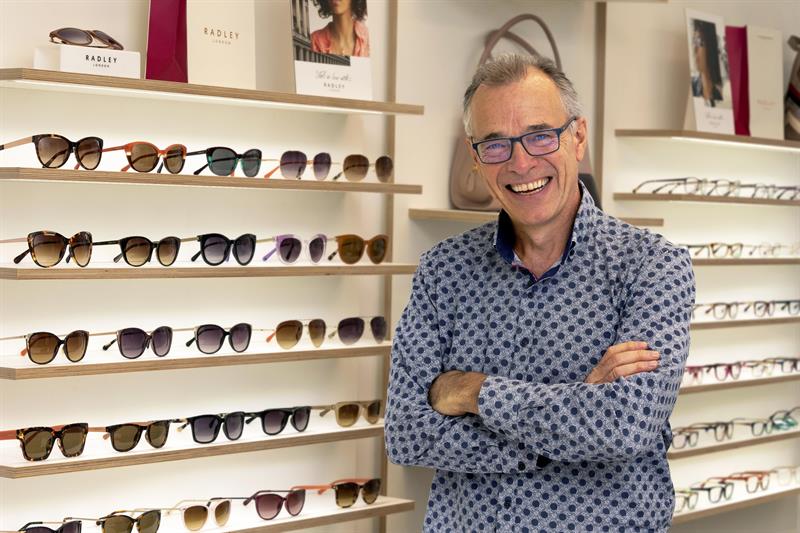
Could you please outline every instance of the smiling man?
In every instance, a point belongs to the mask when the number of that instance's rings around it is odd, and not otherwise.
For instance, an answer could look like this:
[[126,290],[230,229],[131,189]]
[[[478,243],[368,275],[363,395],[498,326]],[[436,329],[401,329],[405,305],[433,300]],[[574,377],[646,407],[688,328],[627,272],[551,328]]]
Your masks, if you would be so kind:
[[394,463],[437,468],[423,529],[433,532],[667,531],[675,499],[666,454],[672,438],[668,419],[675,403],[689,347],[689,322],[695,291],[690,255],[654,234],[626,224],[600,211],[578,178],[578,167],[587,146],[587,125],[571,82],[547,58],[506,54],[480,67],[464,96],[464,120],[476,167],[503,208],[497,221],[441,242],[421,257],[410,300],[398,326],[393,346],[385,432],[388,456]]

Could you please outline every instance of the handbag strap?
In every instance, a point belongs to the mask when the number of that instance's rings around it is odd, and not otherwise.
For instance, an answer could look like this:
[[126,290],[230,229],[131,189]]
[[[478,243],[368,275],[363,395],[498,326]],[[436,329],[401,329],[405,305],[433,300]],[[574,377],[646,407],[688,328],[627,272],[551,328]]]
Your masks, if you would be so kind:
[[[525,50],[529,55],[538,55],[538,53],[526,40],[509,30],[499,38],[505,38],[516,43],[519,46]],[[488,33],[485,40],[485,46],[488,46],[491,41],[499,32],[499,30],[495,30]]]
[[[550,44],[553,51],[554,60],[558,68],[561,69],[561,62],[559,53],[552,33],[544,21],[538,16],[531,14],[521,14],[512,18],[488,37],[484,51],[479,61],[479,65],[483,64],[491,55],[492,50],[500,39],[509,35],[514,35],[508,38],[519,44],[523,39],[517,35],[509,32],[509,29],[516,24],[525,20],[533,20],[542,28]],[[529,47],[523,46],[527,51]]]

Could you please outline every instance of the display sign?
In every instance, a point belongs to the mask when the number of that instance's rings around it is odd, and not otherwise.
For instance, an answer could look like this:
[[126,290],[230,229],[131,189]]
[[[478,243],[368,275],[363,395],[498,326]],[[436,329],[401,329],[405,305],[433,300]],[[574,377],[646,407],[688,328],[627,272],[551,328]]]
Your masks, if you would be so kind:
[[140,56],[139,52],[111,49],[107,48],[53,44],[37,47],[34,52],[34,68],[38,69],[132,78],[140,78]]

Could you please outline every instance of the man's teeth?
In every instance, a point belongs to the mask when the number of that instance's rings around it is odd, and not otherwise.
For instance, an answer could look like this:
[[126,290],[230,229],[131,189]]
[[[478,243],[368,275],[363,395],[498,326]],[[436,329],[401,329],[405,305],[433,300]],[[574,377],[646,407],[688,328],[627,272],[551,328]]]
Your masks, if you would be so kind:
[[552,178],[547,177],[530,183],[522,184],[515,184],[510,186],[513,191],[517,193],[528,192],[537,190],[543,188],[548,182]]

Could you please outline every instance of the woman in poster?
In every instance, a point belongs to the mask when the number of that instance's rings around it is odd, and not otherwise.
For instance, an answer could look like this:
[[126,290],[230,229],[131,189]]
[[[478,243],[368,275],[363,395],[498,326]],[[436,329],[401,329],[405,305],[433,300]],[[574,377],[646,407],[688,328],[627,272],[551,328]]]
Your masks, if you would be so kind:
[[708,107],[715,107],[716,102],[722,100],[722,81],[719,63],[719,50],[715,25],[707,21],[696,19],[694,21],[693,39],[694,57],[699,76],[693,80],[693,96],[702,96]]
[[365,21],[367,14],[366,0],[313,0],[318,9],[319,16],[324,19],[332,16],[332,20],[323,28],[311,33],[312,51],[321,53],[349,56],[369,57],[369,38],[368,31]]

